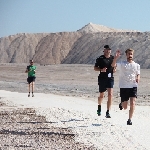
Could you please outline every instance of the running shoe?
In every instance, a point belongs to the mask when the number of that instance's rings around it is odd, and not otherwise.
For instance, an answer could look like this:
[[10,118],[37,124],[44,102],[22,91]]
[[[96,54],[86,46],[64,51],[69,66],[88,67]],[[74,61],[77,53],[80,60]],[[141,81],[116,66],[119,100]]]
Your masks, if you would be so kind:
[[131,120],[128,120],[127,123],[127,125],[132,125],[132,124]]
[[97,110],[98,117],[99,116],[101,115],[101,111],[99,110]]
[[110,114],[108,113],[110,112],[106,112],[106,118],[111,118]]

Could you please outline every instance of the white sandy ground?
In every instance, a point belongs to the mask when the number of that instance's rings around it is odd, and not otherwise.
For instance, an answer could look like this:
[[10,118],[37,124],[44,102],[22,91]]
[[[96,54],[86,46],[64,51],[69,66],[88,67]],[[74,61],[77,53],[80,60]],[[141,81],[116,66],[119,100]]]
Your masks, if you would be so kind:
[[127,127],[126,122],[128,118],[128,110],[119,110],[118,105],[113,105],[110,113],[111,113],[112,118],[106,119],[105,116],[106,106],[104,103],[102,106],[102,116],[97,116],[96,112],[97,108],[97,103],[93,101],[87,100],[82,98],[62,96],[49,94],[35,93],[35,97],[27,97],[27,93],[21,93],[5,91],[0,90],[0,97],[2,97],[1,101],[5,102],[10,106],[24,107],[29,108],[35,108],[38,114],[46,116],[47,121],[51,121],[53,126],[58,127],[68,128],[72,129],[76,136],[76,141],[84,142],[86,144],[90,145],[94,145],[99,150],[150,150],[150,106],[137,106],[132,120],[134,125]]

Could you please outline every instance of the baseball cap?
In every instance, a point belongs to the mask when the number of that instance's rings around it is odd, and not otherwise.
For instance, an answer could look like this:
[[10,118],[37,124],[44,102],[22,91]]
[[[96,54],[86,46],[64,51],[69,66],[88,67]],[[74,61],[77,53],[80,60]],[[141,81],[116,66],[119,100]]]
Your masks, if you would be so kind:
[[110,45],[106,45],[105,44],[104,49],[110,50],[112,49],[108,46]]

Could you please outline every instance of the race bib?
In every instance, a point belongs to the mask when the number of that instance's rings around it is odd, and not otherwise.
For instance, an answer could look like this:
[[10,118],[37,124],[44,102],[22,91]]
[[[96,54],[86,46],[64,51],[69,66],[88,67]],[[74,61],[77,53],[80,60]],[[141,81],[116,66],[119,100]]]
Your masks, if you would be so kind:
[[108,77],[111,77],[111,73],[110,74],[109,72]]

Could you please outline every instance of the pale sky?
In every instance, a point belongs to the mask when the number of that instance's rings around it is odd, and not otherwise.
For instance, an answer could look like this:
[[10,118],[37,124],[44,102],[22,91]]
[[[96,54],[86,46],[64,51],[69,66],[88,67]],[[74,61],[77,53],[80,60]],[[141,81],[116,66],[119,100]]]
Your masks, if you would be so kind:
[[75,31],[81,28],[87,24],[91,22],[95,24],[103,25],[109,27],[117,29],[126,29],[142,31],[142,32],[146,31],[150,31],[150,0],[0,0],[0,37],[12,35],[19,33],[47,33],[58,32],[71,31]]

